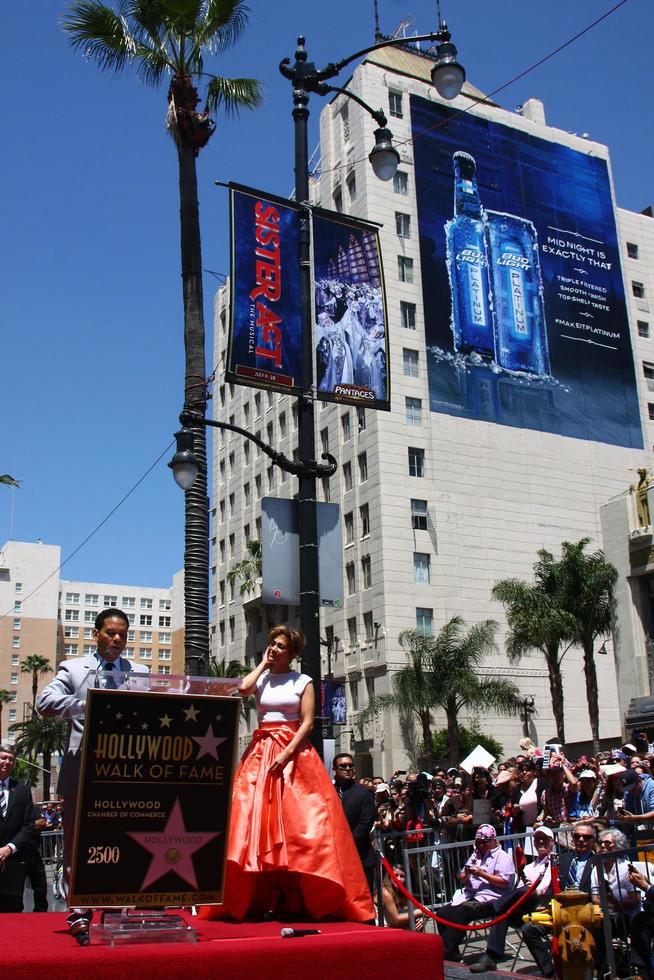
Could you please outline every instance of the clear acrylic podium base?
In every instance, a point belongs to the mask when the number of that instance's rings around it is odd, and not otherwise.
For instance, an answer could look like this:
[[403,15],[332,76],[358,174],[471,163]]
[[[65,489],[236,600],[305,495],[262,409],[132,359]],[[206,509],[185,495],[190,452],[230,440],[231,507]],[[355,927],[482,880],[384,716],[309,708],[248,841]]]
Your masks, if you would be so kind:
[[91,943],[115,946],[121,946],[147,943],[152,944],[176,942],[193,943],[197,942],[197,932],[178,914],[162,912],[150,912],[134,910],[125,910],[114,913],[105,913],[100,924],[91,925]]

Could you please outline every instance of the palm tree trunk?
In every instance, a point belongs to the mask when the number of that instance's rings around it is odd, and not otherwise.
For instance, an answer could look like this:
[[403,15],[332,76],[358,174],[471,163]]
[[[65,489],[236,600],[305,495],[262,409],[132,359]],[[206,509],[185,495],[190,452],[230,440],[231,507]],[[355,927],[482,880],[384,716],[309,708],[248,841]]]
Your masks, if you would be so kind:
[[38,684],[38,677],[36,669],[32,672],[32,700],[31,711],[33,716],[35,712],[35,706]]
[[[176,132],[179,169],[182,285],[183,291],[185,359],[185,408],[199,413],[204,417],[206,406],[206,379],[201,246],[195,150],[179,127]],[[185,493],[185,548],[184,552],[185,638],[185,669],[188,674],[207,675],[209,663],[208,589],[209,585],[209,509],[207,491],[206,431],[204,425],[193,429],[195,455],[198,462],[198,477],[193,487]]]
[[427,758],[431,759],[433,752],[433,742],[431,728],[431,718],[429,710],[424,709],[420,711],[420,719],[422,728],[424,753]]
[[561,667],[558,656],[558,643],[555,649],[545,651],[545,657],[548,670],[550,691],[552,700],[552,704],[558,740],[561,744],[565,744],[564,717],[564,700],[563,685],[561,671]]
[[45,749],[42,754],[43,764],[43,800],[46,801],[50,800],[51,786],[51,754]]
[[600,750],[599,727],[599,710],[598,687],[596,668],[594,657],[594,644],[592,640],[586,640],[583,644],[583,653],[587,700],[591,731],[593,742],[593,751],[596,755]]

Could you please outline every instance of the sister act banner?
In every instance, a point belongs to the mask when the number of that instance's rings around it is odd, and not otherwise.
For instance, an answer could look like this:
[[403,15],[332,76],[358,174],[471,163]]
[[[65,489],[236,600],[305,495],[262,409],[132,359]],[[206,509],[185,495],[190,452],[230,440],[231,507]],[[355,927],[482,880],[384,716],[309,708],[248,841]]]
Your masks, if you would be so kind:
[[318,399],[390,410],[390,390],[388,325],[378,227],[342,214],[315,208],[304,209],[310,224],[312,248],[312,338],[302,337],[300,266],[300,226],[304,210],[291,202],[236,185],[230,185],[232,250],[231,271],[231,316],[226,372],[227,381],[299,395],[302,389],[301,366],[304,343],[312,343],[315,360],[315,381]]

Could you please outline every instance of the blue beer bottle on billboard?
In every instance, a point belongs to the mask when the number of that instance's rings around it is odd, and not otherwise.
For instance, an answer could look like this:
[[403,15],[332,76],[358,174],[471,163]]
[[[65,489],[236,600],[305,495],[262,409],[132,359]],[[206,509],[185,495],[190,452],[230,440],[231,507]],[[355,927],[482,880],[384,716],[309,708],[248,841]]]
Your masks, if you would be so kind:
[[455,350],[464,354],[475,353],[486,359],[493,360],[496,356],[494,327],[483,213],[477,185],[475,159],[465,152],[458,151],[453,154],[454,179],[454,218],[446,223],[447,254],[452,300],[452,326]]
[[488,210],[484,212],[486,225],[490,271],[495,313],[497,362],[507,370],[525,372],[545,377],[550,374],[550,367],[544,310],[543,289],[539,258],[536,228],[531,221],[517,216]]

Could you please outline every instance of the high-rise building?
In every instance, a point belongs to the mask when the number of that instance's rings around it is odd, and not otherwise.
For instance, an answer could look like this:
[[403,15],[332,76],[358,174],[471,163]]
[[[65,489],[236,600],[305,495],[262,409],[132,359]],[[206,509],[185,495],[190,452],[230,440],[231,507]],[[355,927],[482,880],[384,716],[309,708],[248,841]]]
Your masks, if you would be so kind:
[[[13,741],[13,733],[7,731],[11,723],[24,721],[31,716],[32,676],[20,668],[27,655],[38,654],[47,659],[53,672],[61,660],[93,653],[96,647],[92,634],[96,617],[102,609],[114,606],[123,609],[131,621],[124,656],[146,664],[156,674],[180,674],[184,672],[183,602],[182,572],[175,576],[172,587],[161,588],[72,581],[59,579],[60,549],[58,545],[8,541],[0,551],[0,689],[9,691],[11,699],[2,712],[3,735]],[[46,673],[39,679],[39,688],[48,683],[53,673]]]
[[[367,162],[376,123],[357,104],[338,94],[321,112],[319,178],[312,180],[313,203],[380,224],[390,345],[392,412],[321,402],[316,407],[316,452],[330,451],[340,463],[335,477],[318,483],[318,499],[340,503],[343,531],[343,607],[322,612],[321,635],[330,642],[333,675],[345,688],[348,715],[336,746],[357,754],[362,770],[388,773],[405,763],[413,748],[404,720],[388,710],[364,725],[359,717],[371,697],[391,691],[393,672],[407,660],[397,636],[407,627],[435,632],[455,614],[471,625],[490,618],[498,621],[497,646],[481,673],[513,679],[526,699],[533,695],[536,709],[528,728],[536,743],[555,736],[548,677],[543,658],[535,653],[512,665],[505,654],[506,623],[503,608],[490,597],[494,582],[507,577],[530,579],[539,548],[558,553],[562,542],[590,538],[589,551],[602,547],[599,507],[634,482],[636,467],[650,464],[654,421],[654,354],[649,305],[654,289],[652,218],[616,208],[607,147],[548,126],[542,103],[532,98],[518,113],[504,110],[467,84],[453,104],[443,105],[430,84],[431,57],[411,48],[386,48],[369,54],[353,74],[347,87],[371,106],[384,106],[401,159],[394,180],[380,183]],[[296,614],[285,607],[262,607],[257,586],[243,597],[227,575],[260,532],[262,496],[293,497],[298,486],[251,443],[225,431],[214,442],[212,561],[212,647],[218,659],[254,661],[263,652],[267,625]],[[297,449],[297,415],[293,400],[269,391],[221,384],[214,402],[216,418],[246,427],[289,457]],[[563,660],[567,744],[590,740],[581,651],[572,647]],[[596,658],[600,697],[600,737],[613,740],[622,736],[614,654],[609,640]],[[514,753],[523,730],[519,719],[479,713],[479,724]],[[222,363],[227,342],[228,292],[222,288],[215,301],[215,363]]]

